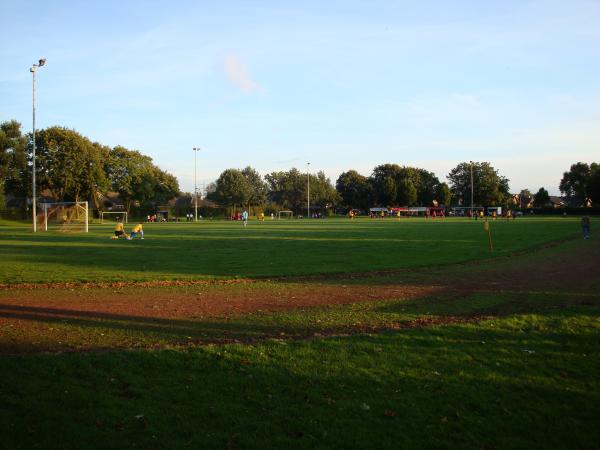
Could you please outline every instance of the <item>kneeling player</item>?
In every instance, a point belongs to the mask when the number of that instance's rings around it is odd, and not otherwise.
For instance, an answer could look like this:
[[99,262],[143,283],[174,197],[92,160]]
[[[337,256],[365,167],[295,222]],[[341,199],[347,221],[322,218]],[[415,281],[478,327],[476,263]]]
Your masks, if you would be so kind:
[[142,223],[139,223],[132,229],[131,234],[131,238],[133,238],[137,236],[138,235],[142,238],[140,239],[144,239],[144,235]]
[[113,239],[117,239],[121,237],[125,237],[126,239],[130,239],[130,237],[126,234],[124,230],[124,226],[120,218],[118,220],[114,230],[114,235]]

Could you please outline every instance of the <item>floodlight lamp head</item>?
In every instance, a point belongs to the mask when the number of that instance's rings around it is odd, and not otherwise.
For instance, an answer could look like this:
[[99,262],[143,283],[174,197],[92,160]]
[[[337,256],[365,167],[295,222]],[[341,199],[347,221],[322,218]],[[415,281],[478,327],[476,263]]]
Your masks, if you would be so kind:
[[41,67],[45,65],[46,59],[44,58],[42,59],[40,59],[39,62],[39,67]]

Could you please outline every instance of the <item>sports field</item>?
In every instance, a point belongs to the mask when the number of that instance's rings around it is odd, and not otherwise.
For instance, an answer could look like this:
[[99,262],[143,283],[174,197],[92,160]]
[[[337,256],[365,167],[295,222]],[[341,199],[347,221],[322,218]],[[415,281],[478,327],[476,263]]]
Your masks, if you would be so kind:
[[491,221],[493,253],[482,223],[464,219],[342,220],[251,222],[245,229],[240,222],[208,221],[196,224],[148,224],[144,241],[111,240],[112,227],[93,225],[89,234],[31,234],[24,225],[0,224],[0,399],[0,449],[56,448],[79,449],[123,448],[174,449],[360,448],[591,449],[600,447],[600,239],[581,240],[577,217]]
[[481,221],[462,219],[429,220],[421,219],[336,219],[251,222],[245,229],[241,222],[221,221],[206,221],[192,224],[180,223],[145,224],[145,241],[110,240],[112,225],[91,225],[89,234],[41,233],[34,235],[25,227],[0,227],[0,251],[3,256],[0,262],[0,283],[13,284],[17,283],[131,281],[183,280],[261,277],[388,270],[453,263],[510,254],[576,235],[579,225],[577,219],[561,217],[490,221],[494,252],[490,252],[488,238]]

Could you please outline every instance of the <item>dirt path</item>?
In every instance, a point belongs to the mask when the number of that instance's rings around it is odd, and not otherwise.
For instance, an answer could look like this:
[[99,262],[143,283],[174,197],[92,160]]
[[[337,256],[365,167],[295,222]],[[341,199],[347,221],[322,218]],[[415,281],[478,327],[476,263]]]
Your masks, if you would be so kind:
[[278,311],[293,308],[346,304],[364,301],[419,298],[442,294],[449,295],[469,291],[508,291],[570,289],[600,292],[600,244],[588,240],[591,245],[571,244],[575,251],[562,252],[560,246],[512,258],[462,264],[439,268],[392,272],[358,274],[330,277],[324,276],[280,278],[272,281],[240,280],[217,282],[193,282],[81,285],[46,285],[42,287],[27,285],[0,290],[0,324],[13,319],[8,312],[14,307],[29,308],[29,312],[43,314],[53,309],[59,317],[61,311],[68,317],[70,309],[83,312],[131,315],[162,318],[186,318],[218,316],[264,311]]
[[[581,293],[600,295],[600,241],[583,243],[576,241],[510,258],[406,271],[328,276],[294,277],[271,280],[238,280],[226,282],[117,284],[24,286],[0,289],[0,352],[41,351],[58,348],[62,350],[137,346],[135,339],[122,338],[129,331],[169,335],[169,339],[178,344],[190,338],[189,343],[228,342],[227,318],[255,312],[270,312],[301,308],[401,299],[462,297],[474,292],[503,292],[517,295],[527,292],[561,292],[565,295]],[[480,319],[481,317],[458,317],[447,316],[408,321],[396,324],[386,324],[382,329],[407,328]],[[90,336],[90,330],[106,327],[116,333],[113,340]],[[224,319],[211,338],[199,332],[199,325],[213,327],[219,317]],[[272,336],[277,331],[272,327],[258,330],[252,340],[261,336]],[[358,324],[353,329],[347,328],[341,332],[373,331]],[[336,334],[340,329],[323,330],[323,335]],[[142,346],[162,345],[151,342]]]

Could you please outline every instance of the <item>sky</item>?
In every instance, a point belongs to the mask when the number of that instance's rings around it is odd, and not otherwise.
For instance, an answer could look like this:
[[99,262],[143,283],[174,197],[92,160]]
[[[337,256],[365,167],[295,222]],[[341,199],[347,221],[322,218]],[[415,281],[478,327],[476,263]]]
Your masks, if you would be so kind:
[[510,180],[511,191],[547,189],[557,196],[559,180],[572,163],[600,161],[600,1],[376,1],[169,1],[0,1],[3,18],[0,30],[0,122],[15,119],[29,132],[32,126],[32,80],[29,68],[42,57],[48,60],[36,76],[37,129],[60,124],[103,144],[139,150],[178,178],[182,190],[193,192],[195,164],[198,187],[215,180],[224,169],[251,166],[263,174],[293,168],[325,171],[334,184],[340,173],[352,169],[368,176],[376,165],[390,163],[420,167],[434,172],[443,182],[452,168],[464,161],[487,161]]

